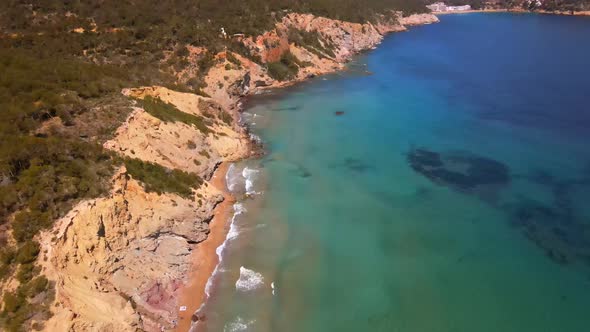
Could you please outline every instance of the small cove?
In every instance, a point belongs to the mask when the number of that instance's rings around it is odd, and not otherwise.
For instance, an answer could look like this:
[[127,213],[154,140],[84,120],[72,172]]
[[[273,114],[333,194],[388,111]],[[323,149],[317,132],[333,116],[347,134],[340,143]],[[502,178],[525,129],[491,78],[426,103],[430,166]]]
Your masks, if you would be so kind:
[[224,249],[224,258],[211,288],[212,297],[203,309],[209,331],[582,331],[588,329],[587,309],[590,305],[590,165],[590,111],[587,100],[590,72],[586,59],[590,58],[590,18],[505,14],[443,15],[439,24],[414,28],[408,33],[389,35],[378,49],[357,57],[348,70],[255,98],[242,117],[265,144],[266,156],[236,164],[227,175],[239,200],[232,237]]

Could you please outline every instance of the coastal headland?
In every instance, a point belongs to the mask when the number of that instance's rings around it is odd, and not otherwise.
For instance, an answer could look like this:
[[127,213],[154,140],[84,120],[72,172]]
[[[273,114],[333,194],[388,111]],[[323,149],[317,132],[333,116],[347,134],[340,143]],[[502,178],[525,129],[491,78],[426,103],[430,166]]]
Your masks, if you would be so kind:
[[[258,36],[223,36],[219,38],[236,38],[252,54],[250,58],[226,49],[213,54],[199,94],[157,85],[123,89],[120,95],[130,101],[130,110],[109,138],[102,141],[102,148],[126,161],[116,167],[105,195],[76,202],[66,214],[37,236],[40,249],[36,262],[42,275],[54,286],[53,299],[48,298],[51,315],[48,319],[29,317],[28,323],[49,331],[187,331],[195,321],[194,313],[205,299],[205,285],[217,263],[216,249],[224,239],[233,199],[225,189],[224,176],[229,163],[251,156],[259,148],[239,122],[242,98],[265,89],[282,87],[320,75],[340,70],[354,54],[377,46],[387,33],[405,31],[410,26],[439,22],[433,14],[418,14],[403,16],[401,12],[391,12],[372,23],[354,23],[306,14],[291,13],[284,15],[274,28]],[[186,65],[174,74],[183,82],[197,75],[202,66],[204,49],[187,45]],[[163,190],[161,181],[153,178],[152,172],[168,172],[168,177],[197,179],[188,191],[179,184],[170,184],[176,191]],[[17,289],[20,282],[10,276],[1,282],[2,289]],[[52,126],[46,125],[41,130],[62,126],[61,118],[54,118]]]
[[[439,22],[435,13],[405,15],[398,11],[389,11],[370,23],[356,23],[314,15],[290,12],[282,16],[270,30],[251,36],[240,33],[230,35],[223,29],[215,37],[239,46],[210,49],[187,44],[172,50],[161,51],[159,63],[170,67],[175,81],[195,88],[189,91],[177,85],[155,80],[154,84],[122,88],[107,77],[106,82],[125,112],[73,119],[59,106],[36,117],[44,119],[34,130],[27,127],[22,130],[39,140],[57,133],[69,139],[95,140],[106,155],[96,159],[110,158],[116,161],[111,168],[104,192],[70,200],[63,207],[55,221],[40,228],[25,242],[1,239],[8,246],[29,249],[33,258],[2,254],[0,289],[8,294],[0,308],[8,313],[8,318],[27,328],[50,331],[188,331],[199,318],[194,314],[206,299],[205,287],[218,262],[216,250],[225,238],[234,198],[226,189],[225,174],[230,163],[255,155],[260,147],[240,121],[243,98],[270,89],[283,87],[342,69],[355,54],[376,47],[388,33],[407,31],[408,27]],[[106,87],[85,82],[83,96],[58,95],[64,99],[96,99]],[[42,286],[24,289],[23,266],[40,276]],[[64,31],[74,37],[97,34],[96,25],[89,24]],[[27,35],[0,31],[0,41],[31,40],[44,34]],[[7,212],[5,230],[19,223],[19,212],[16,208]],[[111,27],[99,33],[110,37],[126,34],[125,29]],[[4,189],[17,181],[0,172],[0,184]],[[102,60],[92,57],[91,46],[85,45],[79,53],[97,63]],[[112,106],[97,102],[86,107],[92,110],[104,110]],[[131,54],[138,50],[124,49],[116,57]],[[145,31],[139,31],[129,38],[141,40]],[[40,108],[45,104],[41,97],[32,104]],[[69,184],[63,191],[66,198],[72,196]],[[52,171],[36,177],[45,179],[56,172]],[[26,301],[36,310],[24,310]],[[493,12],[505,10],[475,10],[471,12]],[[72,70],[80,75],[83,66]],[[574,15],[589,15],[577,11]]]

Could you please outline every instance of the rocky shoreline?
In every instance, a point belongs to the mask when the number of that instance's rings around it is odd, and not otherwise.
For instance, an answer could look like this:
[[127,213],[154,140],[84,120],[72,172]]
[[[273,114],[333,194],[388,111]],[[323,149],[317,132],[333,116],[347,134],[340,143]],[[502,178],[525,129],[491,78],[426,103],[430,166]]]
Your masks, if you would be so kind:
[[[276,25],[275,29],[255,38],[245,38],[242,43],[267,63],[279,61],[284,54],[291,53],[303,64],[294,76],[284,81],[273,79],[262,65],[226,50],[216,55],[216,64],[209,70],[204,91],[209,97],[175,91],[162,87],[146,87],[124,90],[123,94],[140,100],[149,96],[173,105],[182,112],[198,116],[214,114],[220,119],[226,111],[232,118],[216,122],[208,133],[181,122],[163,122],[137,106],[104,147],[120,155],[198,174],[205,180],[190,199],[173,194],[149,192],[121,166],[112,179],[112,191],[105,197],[80,202],[50,230],[41,235],[42,254],[39,263],[48,279],[56,283],[56,300],[52,310],[55,314],[45,325],[45,331],[185,331],[192,308],[187,308],[187,313],[180,315],[179,308],[185,292],[204,291],[194,279],[195,274],[208,278],[211,271],[195,263],[204,252],[200,247],[215,247],[214,239],[206,240],[214,226],[217,240],[224,231],[223,225],[211,226],[215,214],[220,214],[220,203],[228,199],[211,178],[220,176],[218,168],[220,164],[247,158],[253,153],[255,144],[238,121],[242,98],[265,89],[281,87],[342,69],[354,54],[377,46],[387,33],[405,31],[408,26],[434,23],[439,21],[433,14],[421,14],[404,17],[398,13],[395,19],[385,19],[377,24],[362,24],[346,22],[305,14],[288,14]],[[333,57],[324,57],[288,38],[292,29],[318,32],[324,41],[329,41]],[[182,75],[189,75],[192,68],[188,68]]]

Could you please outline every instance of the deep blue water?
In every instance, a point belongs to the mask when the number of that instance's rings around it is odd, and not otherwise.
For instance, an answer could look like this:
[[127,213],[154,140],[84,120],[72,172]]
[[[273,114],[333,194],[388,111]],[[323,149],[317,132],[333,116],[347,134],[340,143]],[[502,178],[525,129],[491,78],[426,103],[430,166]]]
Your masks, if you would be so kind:
[[502,14],[443,15],[439,24],[417,27],[408,32],[388,36],[379,48],[356,58],[346,71],[255,99],[243,117],[263,140],[268,155],[236,165],[227,177],[241,187],[246,176],[254,181],[254,198],[244,198],[240,204],[248,210],[234,219],[235,237],[228,241],[207,308],[207,327],[213,331],[468,331],[590,331],[590,154],[590,108],[587,100],[590,95],[590,18]]

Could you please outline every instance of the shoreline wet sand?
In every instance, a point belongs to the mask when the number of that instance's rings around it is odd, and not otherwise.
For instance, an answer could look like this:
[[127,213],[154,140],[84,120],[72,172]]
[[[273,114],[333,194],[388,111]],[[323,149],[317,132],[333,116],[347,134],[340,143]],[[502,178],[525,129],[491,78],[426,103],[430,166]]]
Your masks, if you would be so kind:
[[206,240],[197,245],[192,254],[191,260],[192,264],[188,284],[180,290],[180,300],[178,306],[186,306],[186,310],[179,312],[179,319],[176,331],[181,332],[189,331],[192,323],[191,319],[194,313],[196,312],[206,299],[205,288],[208,281],[219,261],[216,250],[224,241],[228,230],[228,221],[230,220],[233,210],[232,206],[235,201],[234,197],[227,189],[225,176],[231,163],[227,162],[223,162],[215,172],[211,180],[211,184],[223,193],[224,199],[215,209],[214,216],[210,223],[210,232]]

